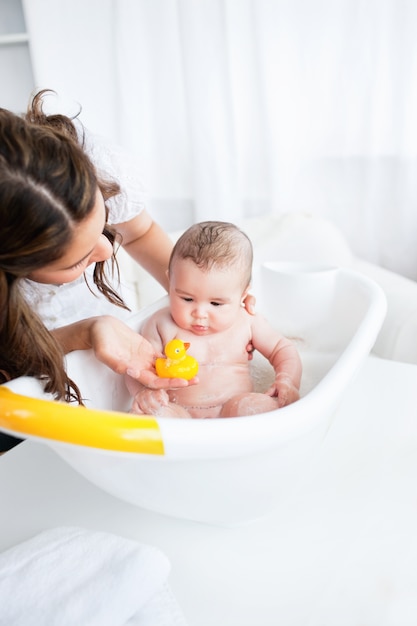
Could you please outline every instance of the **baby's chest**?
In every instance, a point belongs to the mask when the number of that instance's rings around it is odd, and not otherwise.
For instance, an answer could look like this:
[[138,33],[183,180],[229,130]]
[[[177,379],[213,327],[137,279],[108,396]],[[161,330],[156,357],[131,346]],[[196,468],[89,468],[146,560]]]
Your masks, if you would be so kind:
[[250,335],[239,329],[232,332],[215,334],[205,337],[194,337],[190,342],[189,354],[193,355],[201,365],[206,364],[227,364],[231,363],[235,364],[247,362],[248,358],[247,350],[247,346],[250,340]]

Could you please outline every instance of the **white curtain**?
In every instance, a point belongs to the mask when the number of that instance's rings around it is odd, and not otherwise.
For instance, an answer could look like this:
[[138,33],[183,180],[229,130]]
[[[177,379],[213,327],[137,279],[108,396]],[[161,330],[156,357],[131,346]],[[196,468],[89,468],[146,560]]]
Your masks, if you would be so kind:
[[83,120],[91,129],[119,143],[136,154],[142,165],[141,175],[150,193],[152,213],[167,228],[181,228],[196,220],[220,218],[238,222],[249,216],[304,212],[328,218],[341,228],[355,254],[417,280],[417,2],[413,0],[64,0],[24,0],[24,5],[37,87],[53,87],[62,97],[83,104]]

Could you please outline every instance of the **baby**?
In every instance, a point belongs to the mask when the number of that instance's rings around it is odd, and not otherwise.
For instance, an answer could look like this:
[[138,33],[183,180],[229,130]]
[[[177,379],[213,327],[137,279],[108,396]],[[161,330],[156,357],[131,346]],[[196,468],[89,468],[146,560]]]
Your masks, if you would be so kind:
[[[160,390],[148,389],[132,378],[126,376],[126,384],[133,398],[132,412],[152,415],[203,418],[242,416],[271,411],[298,400],[302,369],[300,357],[293,343],[278,332],[259,314],[250,315],[242,304],[250,288],[253,253],[250,240],[237,226],[227,222],[209,221],[193,225],[179,238],[172,252],[168,269],[169,287],[169,307],[161,309],[147,319],[141,329],[141,334],[151,342],[157,352],[162,352],[164,347],[170,340],[177,338],[191,345],[187,353],[196,358],[199,363],[198,377],[192,385],[172,390]],[[269,360],[275,371],[275,383],[264,393],[254,392],[247,349],[249,343]]]

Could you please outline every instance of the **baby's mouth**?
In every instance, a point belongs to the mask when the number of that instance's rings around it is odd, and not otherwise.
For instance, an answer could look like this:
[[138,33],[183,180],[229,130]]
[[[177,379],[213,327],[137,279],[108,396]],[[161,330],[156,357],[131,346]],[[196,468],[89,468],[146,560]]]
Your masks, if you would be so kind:
[[203,325],[201,325],[195,324],[197,325],[192,325],[192,330],[195,332],[203,333],[207,331],[208,329],[208,327]]

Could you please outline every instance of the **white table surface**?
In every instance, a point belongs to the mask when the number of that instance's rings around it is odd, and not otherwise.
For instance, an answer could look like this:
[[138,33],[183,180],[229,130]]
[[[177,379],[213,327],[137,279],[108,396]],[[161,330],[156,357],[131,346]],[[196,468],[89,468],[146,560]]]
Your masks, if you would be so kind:
[[93,486],[44,445],[27,441],[0,458],[0,549],[4,550],[47,528],[64,525],[76,525],[95,530],[104,530],[160,547],[170,558],[172,565],[170,584],[190,626],[407,626],[417,625],[417,367],[369,357],[345,394],[332,425],[301,488],[289,506],[267,518],[239,528],[220,528],[171,518],[143,510],[118,500]]

